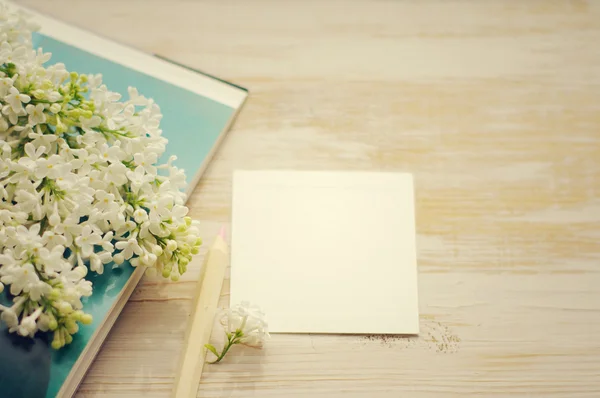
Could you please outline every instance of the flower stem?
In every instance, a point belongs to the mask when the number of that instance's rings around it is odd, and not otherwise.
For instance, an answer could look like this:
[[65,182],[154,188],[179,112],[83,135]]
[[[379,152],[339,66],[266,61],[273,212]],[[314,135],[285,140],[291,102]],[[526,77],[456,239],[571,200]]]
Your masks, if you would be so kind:
[[232,346],[239,343],[240,340],[240,336],[236,333],[230,336],[222,351],[218,356],[216,360],[212,362],[208,362],[211,364],[215,364],[221,361],[227,353]]
[[209,363],[214,364],[219,363],[224,357],[228,351],[229,349],[233,344],[230,342],[228,342],[226,346],[224,348],[222,352],[216,360]]

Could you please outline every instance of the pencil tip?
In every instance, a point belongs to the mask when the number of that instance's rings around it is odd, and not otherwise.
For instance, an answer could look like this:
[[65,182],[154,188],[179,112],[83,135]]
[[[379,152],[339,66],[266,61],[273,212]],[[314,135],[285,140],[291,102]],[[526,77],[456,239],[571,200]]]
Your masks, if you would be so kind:
[[222,238],[225,239],[226,227],[224,226],[222,226],[220,230],[218,235]]

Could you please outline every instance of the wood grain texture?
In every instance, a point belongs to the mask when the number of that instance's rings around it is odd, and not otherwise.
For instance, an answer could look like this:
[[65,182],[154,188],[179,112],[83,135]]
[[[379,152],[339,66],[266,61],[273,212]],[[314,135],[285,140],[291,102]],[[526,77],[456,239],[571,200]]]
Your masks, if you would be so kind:
[[[205,366],[198,397],[401,397],[528,396],[600,397],[600,69],[600,3],[589,1],[303,1],[126,1],[26,0],[23,4],[146,51],[158,53],[248,87],[252,96],[191,199],[191,215],[202,221],[206,243],[211,241],[220,223],[229,223],[231,211],[231,172],[237,168],[394,170],[414,172],[416,189],[421,336],[408,338],[367,336],[275,335],[263,350],[236,347],[222,364]],[[78,397],[169,397],[198,269],[192,267],[179,284],[145,279],[133,295],[80,388]],[[221,305],[229,304],[226,281]]]

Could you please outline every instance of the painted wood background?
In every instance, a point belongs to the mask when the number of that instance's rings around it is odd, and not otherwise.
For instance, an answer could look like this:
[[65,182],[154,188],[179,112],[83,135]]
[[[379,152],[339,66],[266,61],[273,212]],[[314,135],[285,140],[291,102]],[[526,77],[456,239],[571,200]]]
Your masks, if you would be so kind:
[[[600,397],[600,73],[600,1],[232,1],[129,1],[25,0],[23,4],[127,44],[168,57],[248,87],[252,97],[190,200],[191,215],[202,221],[204,237],[209,244],[221,224],[231,221],[231,171],[238,168],[393,170],[414,172],[416,183],[420,311],[422,332],[419,337],[274,335],[264,350],[235,347],[222,364],[206,366],[198,397],[400,397],[528,396]],[[198,268],[193,266],[178,284],[144,280],[130,300],[79,390],[78,397],[169,397]],[[226,284],[221,304],[229,304]]]

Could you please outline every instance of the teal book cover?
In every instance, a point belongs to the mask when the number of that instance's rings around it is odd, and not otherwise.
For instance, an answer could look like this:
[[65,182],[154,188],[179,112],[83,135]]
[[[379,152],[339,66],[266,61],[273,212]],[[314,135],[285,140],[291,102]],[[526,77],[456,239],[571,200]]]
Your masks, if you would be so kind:
[[[154,100],[159,106],[163,115],[160,126],[168,142],[166,151],[158,163],[164,163],[172,155],[177,155],[175,166],[185,169],[189,192],[193,189],[223,136],[229,128],[248,94],[245,89],[149,54],[145,54],[37,14],[36,18],[42,28],[34,37],[34,47],[53,54],[48,64],[63,63],[68,70],[84,74],[102,74],[103,82],[110,89],[127,98],[128,87],[136,87],[141,94]],[[94,320],[91,325],[82,325],[70,344],[57,351],[49,347],[49,336],[39,333],[34,339],[24,338],[8,333],[6,326],[0,320],[0,397],[48,398],[72,396],[94,356],[104,337],[98,334],[109,318],[118,314],[139,280],[142,273],[127,263],[117,267],[106,265],[104,274],[100,275],[90,272],[86,278],[93,282],[93,296],[83,299],[84,311],[92,315]],[[11,298],[6,291],[0,294],[0,304],[11,304]]]

